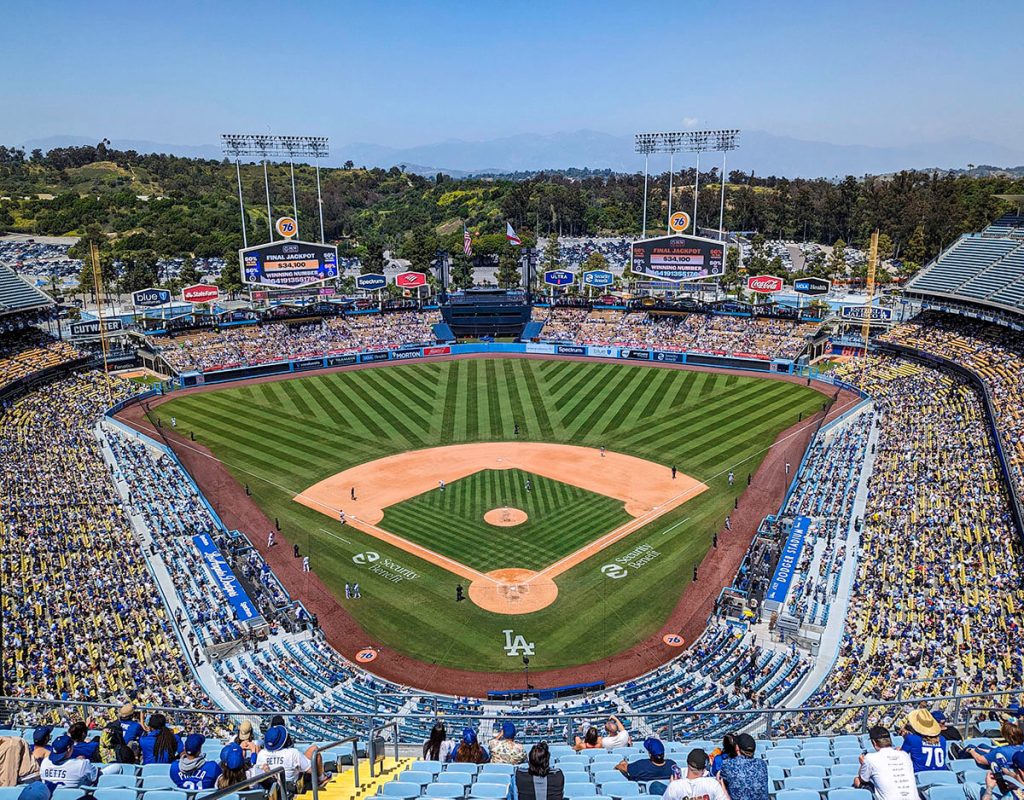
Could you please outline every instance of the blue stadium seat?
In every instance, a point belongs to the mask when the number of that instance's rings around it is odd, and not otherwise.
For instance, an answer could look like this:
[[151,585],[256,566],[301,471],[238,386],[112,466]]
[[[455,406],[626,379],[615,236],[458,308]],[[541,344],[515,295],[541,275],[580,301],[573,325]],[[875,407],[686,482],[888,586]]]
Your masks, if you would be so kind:
[[986,735],[999,734],[1001,727],[1001,722],[994,720],[983,720],[978,723],[977,728],[980,734]]
[[776,800],[821,800],[821,795],[819,792],[805,789],[790,789],[778,792],[775,796]]
[[769,755],[767,762],[769,766],[776,766],[788,770],[789,770],[801,765],[795,756],[782,756],[773,758]]
[[[147,791],[142,797],[146,800],[182,800],[186,797],[185,793],[171,789],[161,789],[153,791]],[[76,799],[81,796],[79,793]]]
[[478,771],[478,765],[471,763],[450,763],[446,765],[445,772],[460,772],[472,775],[476,775]]
[[168,776],[170,764],[150,764],[142,766],[141,775],[144,778],[151,776]]
[[968,795],[965,791],[966,786],[959,785],[937,785],[929,787],[925,793],[929,800],[966,800]]
[[425,772],[435,776],[439,774],[443,770],[443,766],[440,762],[432,761],[417,760],[412,763],[409,768],[412,771]]
[[823,769],[831,766],[836,763],[834,757],[830,755],[805,755],[803,759],[803,768],[810,767],[818,767]]
[[448,783],[432,783],[425,788],[424,796],[434,798],[440,798],[443,800],[459,800],[465,796],[465,788],[462,784]]
[[633,798],[641,796],[640,788],[637,784],[630,781],[622,783],[614,783],[602,787],[602,794],[612,798],[614,800],[620,800],[623,798]]
[[405,784],[414,784],[418,786],[423,787],[433,782],[434,777],[433,773],[414,771],[410,769],[403,772],[398,775],[398,782]]
[[822,792],[825,790],[823,777],[788,777],[783,782],[783,791],[788,790],[808,790],[816,792]]
[[592,783],[573,782],[571,783],[567,781],[564,786],[564,797],[570,800],[577,798],[593,797],[597,795],[596,787]]
[[917,786],[920,788],[937,785],[950,785],[959,784],[958,776],[955,773],[948,770],[931,770],[916,773]]
[[110,775],[100,775],[96,785],[101,788],[135,788],[137,784],[137,777],[133,774],[114,774]]
[[414,800],[419,797],[421,789],[419,785],[412,783],[400,783],[395,781],[391,781],[382,785],[379,796],[391,798],[397,798],[397,800]]
[[[93,794],[95,800],[136,800],[137,794],[135,788],[116,788],[98,787]],[[116,776],[106,776],[110,778]]]
[[845,783],[852,783],[853,778],[858,775],[860,767],[858,762],[853,764],[838,764],[833,766],[829,771],[829,782],[830,786]]
[[437,782],[449,784],[458,784],[467,787],[473,783],[475,775],[468,772],[453,770],[446,770],[437,776]]
[[770,785],[779,784],[785,779],[786,776],[784,767],[769,764],[767,768]]
[[508,785],[479,783],[472,785],[469,796],[478,800],[503,800],[509,796],[509,789]]
[[564,772],[567,776],[571,773],[587,773],[589,764],[574,760],[561,760],[556,763],[556,766]]
[[488,763],[483,765],[482,766],[480,772],[481,777],[487,774],[499,774],[511,777],[515,770],[515,766],[510,764],[496,763]]
[[[482,783],[491,784],[495,784],[509,786],[512,780],[512,773],[496,772],[492,772],[481,770],[481,772],[477,777],[476,782],[478,785]],[[504,765],[494,765],[497,766],[506,766]]]
[[0,787],[0,800],[18,800],[20,793],[24,790],[24,786],[18,785],[20,786],[4,787]]
[[[807,777],[824,778],[826,775],[826,768],[824,765],[808,764],[805,760],[805,764],[793,768],[789,770],[790,777]],[[833,766],[830,758],[828,766]]]
[[51,800],[79,800],[86,791],[86,787],[70,787],[58,786],[53,792],[51,796]]
[[827,800],[872,800],[872,794],[868,789],[852,788],[838,788],[829,790],[826,795]]
[[611,769],[609,770],[600,770],[594,772],[594,780],[598,786],[604,786],[605,784],[626,782],[629,780],[618,770]]
[[169,776],[168,771],[169,767],[163,764],[164,774],[160,775],[144,775],[142,779],[142,787],[144,790],[173,788],[175,785]]

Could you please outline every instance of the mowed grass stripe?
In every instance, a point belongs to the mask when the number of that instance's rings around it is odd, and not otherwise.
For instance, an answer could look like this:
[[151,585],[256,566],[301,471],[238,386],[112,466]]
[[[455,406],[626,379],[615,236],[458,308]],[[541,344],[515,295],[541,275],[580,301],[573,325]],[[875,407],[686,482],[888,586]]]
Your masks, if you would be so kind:
[[514,362],[509,359],[502,362],[502,370],[508,391],[509,401],[512,413],[512,419],[510,423],[514,433],[515,424],[519,424],[521,437],[529,437],[534,427],[533,422],[535,418],[531,415],[529,416],[525,413],[520,391],[521,384],[515,372]]
[[[574,412],[574,408],[587,397],[599,392],[608,380],[609,376],[606,366],[602,364],[593,370],[581,370],[579,375],[566,390],[563,396],[555,400],[553,404],[563,420],[569,418]],[[579,366],[584,366],[583,362],[579,362]]]
[[401,420],[418,437],[429,429],[429,414],[421,408],[423,398],[418,395],[412,395],[402,390],[402,384],[387,369],[367,370],[367,389],[379,395],[378,404],[382,400],[387,400],[393,410],[393,415]]
[[305,384],[297,381],[286,381],[280,383],[300,414],[310,418],[314,417],[314,411],[308,401],[308,397]]
[[604,384],[597,387],[598,391],[588,394],[585,406],[579,405],[572,411],[576,423],[568,425],[569,430],[586,433],[593,431],[598,421],[607,414],[614,416],[621,406],[628,391],[641,382],[643,373],[639,370],[627,370],[619,375],[613,375],[611,385]]
[[594,432],[607,439],[622,422],[621,414],[631,418],[644,417],[641,406],[645,407],[649,403],[656,401],[661,381],[659,377],[644,375],[629,388],[629,395],[623,394],[622,401],[608,408],[603,417],[594,423]]
[[489,359],[483,362],[485,369],[486,387],[485,387],[489,420],[487,431],[489,438],[499,438],[502,431],[502,413],[499,400],[500,392],[496,363]]
[[673,380],[672,370],[661,370],[661,375],[651,382],[653,389],[646,403],[640,412],[641,418],[648,419],[652,417],[667,406],[666,402],[670,394],[669,389]]
[[[432,491],[387,508],[380,527],[482,571],[506,567],[540,569],[630,519],[619,501],[591,493],[573,486],[515,470],[485,470],[449,484],[445,492]],[[482,520],[486,511],[504,506],[523,509],[529,518],[522,525],[506,528],[492,526]],[[526,480],[531,482],[532,491],[526,492]]]
[[598,367],[587,369],[589,365],[583,362],[571,362],[571,368],[557,375],[557,381],[545,375],[545,380],[554,409],[561,413],[581,391],[585,390],[588,382],[602,380],[602,370]]
[[549,441],[553,439],[553,427],[545,403],[544,396],[540,390],[537,382],[536,373],[528,367],[528,361],[516,359],[513,363],[519,378],[523,381],[526,387],[525,395],[530,398],[534,405],[540,438]]
[[462,370],[458,368],[459,362],[448,362],[444,365],[447,370],[445,384],[443,414],[440,438],[440,444],[450,444],[454,439],[456,400],[459,380]]

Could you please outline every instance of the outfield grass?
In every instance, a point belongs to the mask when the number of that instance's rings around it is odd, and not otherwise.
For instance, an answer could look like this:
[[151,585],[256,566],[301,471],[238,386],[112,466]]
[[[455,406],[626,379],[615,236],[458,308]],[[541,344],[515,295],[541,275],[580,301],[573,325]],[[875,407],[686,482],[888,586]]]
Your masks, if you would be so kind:
[[[625,512],[622,501],[517,469],[505,470],[484,470],[449,484],[444,492],[433,490],[387,508],[378,526],[483,572],[504,568],[541,569],[633,518]],[[496,527],[482,520],[485,512],[502,506],[510,506],[525,511],[529,519],[513,527]],[[525,491],[526,480],[531,481],[531,491]]]
[[[390,366],[245,386],[184,396],[158,408],[162,419],[177,416],[179,432],[193,431],[251,491],[270,518],[280,518],[283,536],[312,554],[313,568],[367,631],[402,652],[441,665],[484,670],[517,670],[522,665],[504,653],[502,630],[510,626],[538,645],[532,662],[539,670],[592,661],[641,641],[656,631],[671,610],[717,530],[778,432],[821,408],[823,396],[803,385],[744,376],[664,369],[618,363],[512,359],[475,359]],[[292,501],[293,495],[341,470],[398,452],[453,443],[511,440],[518,422],[519,440],[601,446],[677,468],[710,486],[705,492],[558,577],[558,600],[541,611],[520,617],[493,614],[468,603],[454,606],[455,575],[349,527],[342,535],[326,516]],[[396,585],[352,562],[353,554],[370,549],[419,574]],[[652,546],[659,555],[622,580],[610,580],[599,568],[640,544]],[[360,581],[364,600],[354,603],[344,601],[344,582]],[[736,486],[727,486],[728,469],[737,471]]]

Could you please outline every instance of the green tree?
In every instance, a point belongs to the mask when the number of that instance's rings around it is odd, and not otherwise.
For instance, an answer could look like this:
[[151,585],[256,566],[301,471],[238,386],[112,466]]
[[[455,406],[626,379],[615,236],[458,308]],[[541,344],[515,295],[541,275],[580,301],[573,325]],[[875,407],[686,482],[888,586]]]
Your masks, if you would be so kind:
[[918,223],[903,250],[903,261],[905,265],[905,272],[911,272],[919,268],[924,262],[926,255],[926,246],[925,229],[923,225]]
[[471,258],[460,250],[453,256],[452,260],[450,276],[451,285],[456,289],[468,289],[474,285],[473,266]]
[[847,273],[847,267],[845,257],[846,243],[841,239],[837,239],[834,244],[833,248],[829,261],[829,268],[833,281],[845,279]]
[[766,272],[768,268],[768,264],[766,240],[762,234],[758,233],[751,239],[751,254],[746,266],[749,273],[753,275],[757,275]]
[[361,274],[378,274],[383,272],[384,268],[384,245],[383,240],[375,236],[367,236],[363,240],[360,246],[357,250],[360,258],[361,268],[360,270]]
[[499,254],[498,268],[496,274],[497,283],[499,287],[509,289],[518,287],[521,283],[522,277],[519,265],[519,249],[511,246],[506,246]]
[[548,238],[544,251],[542,263],[542,270],[545,271],[560,269],[562,264],[562,259],[559,239],[557,234],[553,232]]
[[881,262],[892,258],[895,250],[893,241],[887,233],[880,233],[878,240],[878,257]]
[[241,279],[240,267],[237,261],[237,254],[228,252],[224,257],[225,264],[222,268],[219,277],[214,281],[220,290],[232,298],[245,287]]
[[188,258],[184,263],[179,274],[179,278],[183,285],[187,286],[197,283],[202,277],[197,267],[196,259],[192,258]]

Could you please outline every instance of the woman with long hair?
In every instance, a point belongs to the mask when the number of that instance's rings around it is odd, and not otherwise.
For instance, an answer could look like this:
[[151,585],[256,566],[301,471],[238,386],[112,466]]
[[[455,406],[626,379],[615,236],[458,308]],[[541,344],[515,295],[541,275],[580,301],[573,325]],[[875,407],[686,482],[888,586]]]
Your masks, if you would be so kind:
[[143,764],[170,764],[176,759],[182,748],[180,737],[173,733],[167,726],[167,721],[164,715],[155,712],[147,722],[147,731],[140,739],[140,746]]
[[459,763],[473,763],[480,764],[489,762],[490,758],[489,754],[485,748],[479,744],[475,730],[468,727],[463,730],[462,739],[459,745],[451,751],[447,761]]
[[542,741],[530,749],[526,769],[518,768],[514,775],[518,800],[563,800],[565,779],[561,770],[550,767],[550,752],[547,742]]
[[447,739],[446,726],[442,723],[437,721],[431,730],[428,740],[423,744],[422,755],[423,760],[439,761],[444,762],[450,753],[452,745]]
[[716,778],[721,769],[722,764],[725,760],[735,758],[737,754],[737,747],[735,742],[735,738],[732,733],[724,735],[721,748],[712,752],[711,757],[712,761],[711,763],[710,774]]
[[586,731],[583,737],[576,736],[574,749],[578,751],[592,749],[599,749],[603,747],[602,739],[597,728],[591,725]]
[[216,780],[216,788],[221,789],[230,787],[246,779],[254,771],[246,754],[240,744],[232,743],[221,749],[220,760],[221,773]]

